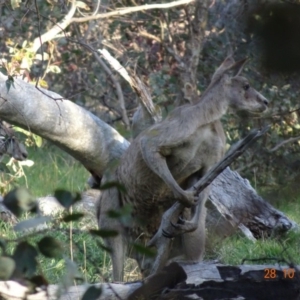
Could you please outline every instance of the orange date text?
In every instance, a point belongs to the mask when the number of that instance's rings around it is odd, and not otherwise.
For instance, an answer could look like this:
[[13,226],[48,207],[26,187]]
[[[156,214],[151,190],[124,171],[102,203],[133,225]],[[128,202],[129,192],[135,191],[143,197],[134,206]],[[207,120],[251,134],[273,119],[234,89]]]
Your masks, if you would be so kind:
[[[272,268],[267,268],[265,269],[264,270],[264,279],[275,279],[277,276],[277,270]],[[293,279],[295,276],[295,269],[293,268],[287,268],[282,270],[283,274],[283,278],[286,279]]]

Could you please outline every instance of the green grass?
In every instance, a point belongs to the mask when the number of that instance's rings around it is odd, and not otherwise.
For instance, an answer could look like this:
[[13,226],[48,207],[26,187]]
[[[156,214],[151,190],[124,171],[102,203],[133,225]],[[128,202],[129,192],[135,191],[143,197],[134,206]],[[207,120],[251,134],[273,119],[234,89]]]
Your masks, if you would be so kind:
[[[65,223],[61,222],[57,225],[48,224],[48,229],[32,235],[29,233],[24,233],[29,236],[25,240],[37,248],[38,242],[45,236],[50,236],[56,239],[61,245],[63,257],[59,258],[48,258],[39,253],[38,258],[39,270],[50,283],[59,283],[65,272],[65,264],[64,259],[65,257],[74,261],[78,268],[79,274],[81,274],[82,278],[91,283],[95,282],[104,281],[110,278],[110,264],[109,257],[98,245],[103,242],[99,239],[82,230],[85,226],[86,220],[83,219],[79,222],[72,222],[72,235],[70,228],[70,223]],[[24,234],[23,232],[17,233],[9,226],[0,221],[1,238],[8,239],[15,241],[7,243],[6,251],[8,254],[12,254],[17,243],[24,239]]]
[[[58,188],[63,188],[72,191],[82,191],[85,187],[89,174],[83,166],[69,155],[53,145],[47,143],[46,145],[40,148],[34,147],[28,147],[28,159],[33,160],[35,164],[31,167],[24,166],[24,171],[25,171],[29,188],[34,195],[38,197],[45,196],[53,193],[54,190]],[[25,179],[21,178],[17,184],[24,186],[26,185]]]
[[[54,190],[58,188],[76,192],[80,192],[87,188],[86,182],[89,176],[89,174],[80,163],[67,154],[51,144],[48,143],[40,148],[32,147],[28,148],[28,159],[34,161],[34,165],[30,167],[24,166],[23,168],[26,175],[26,181],[24,177],[17,180],[10,188],[17,186],[27,186],[33,195],[37,197],[41,197],[53,194]],[[88,282],[98,282],[110,277],[109,267],[110,269],[109,257],[99,246],[100,240],[85,232],[79,230],[92,228],[97,229],[96,217],[91,221],[92,216],[88,215],[79,222],[65,223],[61,222],[58,226],[50,226],[49,230],[33,236],[27,240],[34,245],[46,234],[54,237],[63,245],[65,257],[72,258],[77,263],[79,271]],[[61,278],[65,271],[64,259],[52,259],[39,255],[39,264],[44,275],[50,283],[56,283],[61,281]],[[8,224],[0,222],[0,237],[7,239],[14,239],[22,237],[23,233],[21,234],[16,233]],[[17,243],[8,243],[7,251],[10,255]],[[70,239],[70,225],[74,231]]]
[[[222,263],[236,265],[241,264],[245,258],[247,264],[271,264],[277,262],[271,258],[274,258],[280,260],[282,259],[289,262],[300,264],[300,232],[291,231],[286,234],[269,238],[258,240],[254,243],[238,232],[232,236],[222,239],[214,237],[210,237],[208,244],[208,250],[206,254],[206,259],[217,259]],[[300,224],[300,198],[289,198],[289,201],[283,199],[279,202],[273,203],[277,209],[281,211],[290,219]]]

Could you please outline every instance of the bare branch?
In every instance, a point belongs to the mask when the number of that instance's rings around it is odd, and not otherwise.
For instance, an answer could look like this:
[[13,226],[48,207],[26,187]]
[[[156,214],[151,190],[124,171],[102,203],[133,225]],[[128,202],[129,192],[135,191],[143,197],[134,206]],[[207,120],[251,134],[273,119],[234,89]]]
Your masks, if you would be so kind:
[[290,143],[300,140],[300,136],[298,136],[296,137],[290,138],[279,143],[271,149],[270,148],[269,152],[274,152],[276,151],[281,147],[289,143]]
[[161,114],[159,110],[154,106],[150,93],[146,87],[140,79],[136,76],[130,76],[125,68],[105,49],[101,50],[102,49],[98,49],[98,50],[108,62],[111,66],[114,69],[128,82],[139,98],[139,99],[142,103],[144,108],[145,108],[147,113],[154,122],[155,123],[161,120]]
[[182,0],[174,1],[169,3],[155,4],[148,4],[140,6],[131,7],[120,9],[107,13],[97,14],[93,14],[89,16],[78,18],[73,18],[76,11],[77,6],[76,4],[76,0],[72,0],[71,8],[68,13],[61,22],[56,24],[48,31],[42,35],[34,39],[32,50],[35,54],[42,44],[55,38],[56,38],[59,33],[63,31],[72,23],[80,23],[89,21],[93,20],[111,18],[109,17],[124,15],[129,14],[135,12],[148,10],[155,9],[165,9],[182,5],[190,4],[196,0]]
[[74,18],[70,21],[72,22],[76,22],[76,23],[80,22],[84,22],[92,20],[102,19],[109,18],[114,16],[118,16],[132,13],[136,12],[141,11],[156,9],[166,9],[178,6],[189,4],[195,2],[195,0],[177,0],[179,1],[174,1],[169,3],[155,4],[148,4],[139,6],[131,7],[124,8],[107,13],[100,14],[94,15],[96,16],[91,16],[79,18]]
[[76,0],[72,0],[72,4],[70,9],[68,13],[62,21],[58,23],[48,31],[42,35],[34,39],[32,50],[35,54],[39,48],[40,48],[42,44],[53,39],[71,23],[73,19],[72,18],[74,15],[76,11],[77,6],[76,5]]
[[127,129],[131,128],[130,127],[130,123],[127,115],[124,98],[121,86],[119,82],[115,77],[112,72],[99,55],[94,51],[93,52],[93,53],[96,59],[103,68],[108,75],[109,75],[113,82],[116,88],[117,93],[120,106],[121,110],[122,120],[123,120],[125,124]]

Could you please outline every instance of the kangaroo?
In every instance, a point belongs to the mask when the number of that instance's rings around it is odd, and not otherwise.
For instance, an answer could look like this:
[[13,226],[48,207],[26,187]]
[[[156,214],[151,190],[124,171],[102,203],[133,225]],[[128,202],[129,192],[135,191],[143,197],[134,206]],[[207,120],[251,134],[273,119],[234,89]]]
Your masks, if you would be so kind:
[[[225,140],[224,132],[219,120],[228,110],[237,111],[245,111],[252,114],[259,114],[267,110],[268,100],[250,86],[248,80],[240,75],[244,65],[245,59],[235,63],[231,57],[225,60],[215,73],[209,86],[196,103],[182,106],[175,109],[162,121],[147,128],[137,136],[121,159],[118,166],[102,177],[104,183],[113,179],[118,181],[125,186],[127,194],[120,194],[115,188],[103,191],[100,198],[97,214],[100,228],[118,230],[120,234],[116,237],[106,239],[106,245],[112,249],[113,279],[120,282],[123,278],[123,266],[128,244],[138,239],[145,243],[151,239],[159,228],[163,213],[178,201],[186,207],[192,207],[199,206],[198,227],[192,232],[183,233],[180,237],[180,253],[188,261],[200,261],[203,257],[205,237],[205,203],[208,196],[208,188],[198,195],[186,190],[192,186],[194,182],[203,176],[224,154]],[[133,205],[133,214],[145,223],[136,222],[129,228],[122,225],[118,220],[107,217],[107,211],[121,207],[128,202]],[[142,263],[137,256],[140,267],[143,268]],[[235,76],[229,75],[235,71]],[[183,215],[187,218],[191,217]]]
[[28,154],[24,145],[16,138],[15,133],[15,132],[9,124],[1,120],[0,121],[0,159],[6,154],[13,158],[17,160],[22,161],[27,159]]

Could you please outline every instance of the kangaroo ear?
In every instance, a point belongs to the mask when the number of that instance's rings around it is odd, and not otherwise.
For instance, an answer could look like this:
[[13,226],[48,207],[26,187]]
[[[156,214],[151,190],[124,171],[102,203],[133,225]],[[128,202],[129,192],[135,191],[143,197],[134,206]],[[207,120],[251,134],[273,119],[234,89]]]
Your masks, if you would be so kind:
[[232,55],[227,56],[226,58],[220,66],[219,69],[223,69],[224,70],[230,67],[235,64],[235,61]]
[[233,55],[229,55],[216,70],[213,75],[211,81],[212,82],[214,82],[218,80],[231,66],[235,64],[235,62],[232,56]]
[[246,59],[243,59],[237,62],[230,66],[227,70],[234,73],[235,75],[233,77],[237,76],[241,75],[240,74],[243,70],[244,66],[248,60],[248,58],[244,58]]

